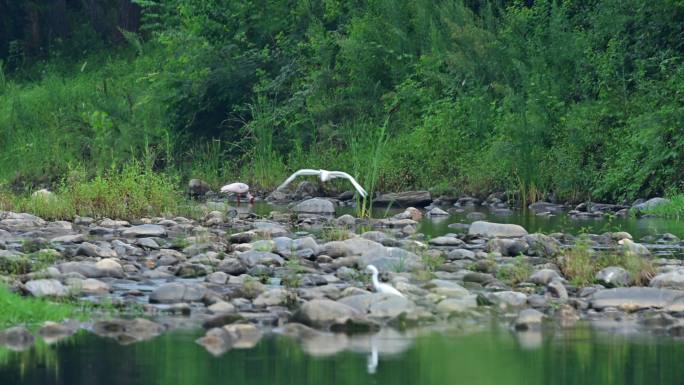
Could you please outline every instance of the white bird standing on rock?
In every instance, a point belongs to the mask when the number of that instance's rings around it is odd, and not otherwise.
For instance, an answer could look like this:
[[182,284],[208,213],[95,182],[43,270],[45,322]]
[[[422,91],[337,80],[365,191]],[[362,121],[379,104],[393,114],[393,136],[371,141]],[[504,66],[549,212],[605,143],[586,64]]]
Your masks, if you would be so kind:
[[250,194],[248,185],[240,182],[235,182],[237,183],[232,183],[221,187],[220,192],[230,194],[235,194],[237,198],[237,204],[240,205],[240,196],[246,193],[246,198],[251,205],[254,201],[254,197]]
[[372,272],[372,282],[374,287],[376,291],[380,293],[396,295],[405,298],[405,296],[395,288],[388,284],[379,282],[378,276],[379,272],[377,268],[373,265],[369,265],[365,268],[371,272]]
[[339,171],[334,171],[307,169],[302,169],[295,172],[280,185],[277,190],[283,189],[297,177],[300,176],[311,176],[315,175],[319,176],[322,182],[326,182],[332,179],[339,178],[345,178],[349,180],[353,185],[357,191],[361,196],[365,198],[367,196],[367,192],[363,188],[352,176],[347,173]]

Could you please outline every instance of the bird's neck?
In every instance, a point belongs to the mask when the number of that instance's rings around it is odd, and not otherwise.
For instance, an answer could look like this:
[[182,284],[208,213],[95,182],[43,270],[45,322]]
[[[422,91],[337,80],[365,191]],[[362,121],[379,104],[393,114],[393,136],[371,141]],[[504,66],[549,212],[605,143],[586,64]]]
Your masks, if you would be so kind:
[[373,285],[377,288],[380,285],[378,277],[379,273],[378,272],[374,272],[372,276],[372,281]]

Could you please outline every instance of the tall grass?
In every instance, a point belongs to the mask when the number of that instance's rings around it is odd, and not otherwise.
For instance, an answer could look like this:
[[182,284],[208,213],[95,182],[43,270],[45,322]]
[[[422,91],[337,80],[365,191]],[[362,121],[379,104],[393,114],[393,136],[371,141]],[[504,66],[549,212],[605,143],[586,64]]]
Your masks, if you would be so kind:
[[668,195],[669,202],[652,207],[645,210],[644,209],[644,213],[659,216],[661,217],[674,218],[678,220],[684,218],[684,193],[674,193]]
[[179,183],[173,177],[144,168],[141,163],[135,161],[126,164],[121,168],[112,168],[106,172],[91,179],[87,179],[85,171],[81,169],[73,169],[60,183],[53,196],[16,196],[6,192],[0,196],[1,209],[33,213],[47,220],[72,220],[76,215],[125,219],[134,219],[144,217],[176,213],[184,201],[178,189]]
[[247,179],[253,181],[263,188],[274,188],[282,181],[285,171],[283,160],[278,154],[275,149],[274,140],[274,131],[278,125],[278,115],[277,110],[273,102],[268,100],[264,96],[259,96],[255,102],[250,106],[252,119],[245,127],[245,131],[248,136],[251,143],[251,151],[248,152],[243,162],[245,164],[242,173]]

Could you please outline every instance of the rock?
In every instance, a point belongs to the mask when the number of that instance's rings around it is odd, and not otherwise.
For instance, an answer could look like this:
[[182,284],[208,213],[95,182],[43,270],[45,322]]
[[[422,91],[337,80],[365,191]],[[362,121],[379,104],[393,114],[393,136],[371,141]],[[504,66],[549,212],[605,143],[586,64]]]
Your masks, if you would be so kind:
[[312,198],[299,203],[292,210],[298,213],[306,213],[317,214],[330,215],[335,213],[335,208],[333,204],[330,200],[319,198]]
[[423,218],[422,212],[418,209],[414,207],[408,207],[404,212],[394,215],[392,218],[397,220],[408,219],[415,221],[419,221]]
[[643,211],[660,205],[667,204],[671,202],[669,199],[659,197],[655,197],[650,199],[645,202],[637,204],[633,206],[632,207],[633,210]]
[[435,207],[433,208],[427,212],[427,216],[430,217],[442,217],[447,216],[450,214],[449,213],[443,210],[438,207]]
[[556,256],[561,250],[561,244],[558,240],[543,234],[536,233],[524,236],[523,239],[529,246],[527,252],[528,255],[548,258]]
[[347,255],[360,255],[367,252],[371,250],[378,250],[386,248],[382,244],[373,241],[358,237],[354,237],[343,241],[343,242],[347,249],[349,254]]
[[684,299],[684,291],[647,287],[630,287],[628,288],[617,288],[598,291],[591,296],[590,305],[592,308],[600,310],[609,307],[613,307],[625,311],[635,311],[650,308],[664,308],[678,300]]
[[432,239],[428,242],[432,245],[439,246],[452,246],[459,247],[464,245],[464,242],[458,238],[450,236],[439,236]]
[[154,290],[149,297],[149,303],[159,303],[164,304],[186,302],[198,302],[202,300],[206,292],[206,289],[200,286],[196,285],[177,283],[168,283],[162,285]]
[[641,257],[645,258],[651,255],[650,251],[643,245],[639,243],[636,243],[629,239],[625,238],[617,242],[622,246],[623,252],[627,255]]
[[211,313],[216,314],[232,314],[236,313],[236,309],[234,305],[230,303],[223,301],[218,301],[207,308]]
[[332,241],[324,244],[322,248],[322,253],[331,257],[332,258],[339,258],[348,256],[352,254],[352,250],[348,247],[346,243],[342,241]]
[[236,258],[226,258],[221,261],[217,267],[218,270],[227,274],[236,276],[242,274],[244,274],[247,270],[245,266]]
[[650,282],[649,286],[656,288],[660,288],[677,289],[684,290],[684,269],[680,268],[666,273],[662,273],[655,276]]
[[429,290],[434,293],[439,295],[454,298],[461,298],[465,297],[469,295],[469,291],[457,283],[456,282],[438,279],[433,279],[424,286],[424,288]]
[[300,182],[295,191],[295,195],[299,197],[313,197],[317,196],[318,190],[318,188],[312,183],[308,181],[303,181],[301,182]]
[[188,192],[190,196],[197,197],[201,197],[211,190],[210,185],[207,183],[199,179],[191,179],[188,183]]
[[99,278],[105,276],[103,272],[95,266],[95,264],[84,262],[67,262],[59,264],[57,267],[62,274],[69,274],[76,273],[81,275],[87,278]]
[[422,260],[415,253],[399,248],[389,247],[371,249],[363,253],[359,259],[359,266],[364,267],[371,264],[377,267],[381,271],[396,271],[400,272],[417,270],[423,268]]
[[50,240],[51,243],[70,244],[80,243],[84,241],[84,235],[82,234],[75,234],[71,235],[67,235],[55,237]]
[[568,299],[568,295],[567,290],[564,285],[562,281],[558,279],[555,279],[547,284],[547,289],[551,295],[564,301]]
[[0,332],[0,345],[3,345],[11,350],[16,351],[20,351],[24,350],[33,345],[35,339],[28,329],[24,327],[19,326],[7,329]]
[[135,244],[142,248],[148,250],[157,250],[161,248],[154,238],[139,238]]
[[88,294],[92,294],[96,295],[108,293],[110,289],[109,285],[99,280],[91,278],[89,278],[80,282],[78,289],[83,293]]
[[489,241],[487,245],[487,249],[490,253],[492,252],[499,253],[503,256],[517,256],[523,254],[527,251],[529,246],[525,241],[517,239],[508,239],[494,238]]
[[31,214],[24,213],[4,212],[0,212],[0,229],[11,231],[16,231],[29,230],[44,226],[47,224],[43,219]]
[[629,286],[632,280],[628,271],[621,267],[611,266],[603,269],[598,272],[595,277],[596,281],[601,284],[607,287],[620,287]]
[[257,345],[262,336],[261,331],[251,324],[231,324],[223,327],[223,328],[228,334],[230,338],[232,347],[238,349],[250,349]]
[[121,265],[114,259],[110,258],[106,258],[99,261],[95,264],[95,268],[101,271],[102,276],[118,278],[123,278],[124,276],[123,269]]
[[118,256],[115,251],[108,247],[101,247],[97,245],[88,242],[84,242],[79,245],[76,251],[76,255],[82,255],[91,257],[104,258],[114,258]]
[[542,285],[546,286],[551,281],[556,279],[561,280],[562,278],[559,273],[554,270],[550,269],[542,269],[535,272],[529,277],[528,281],[535,284]]
[[516,320],[514,326],[517,331],[540,330],[542,322],[546,316],[542,313],[537,310],[533,309],[526,309],[521,311]]
[[424,206],[430,203],[432,199],[429,191],[406,191],[408,192],[392,193],[383,194],[375,198],[373,202],[376,204],[385,205],[397,205],[405,207],[410,206]]
[[217,271],[206,276],[205,281],[211,283],[219,285],[224,285],[228,280],[228,274],[222,271]]
[[528,235],[527,231],[521,226],[513,224],[503,224],[481,221],[477,221],[472,223],[467,234],[474,235],[479,235],[492,238],[521,237]]
[[141,225],[135,226],[125,229],[121,234],[125,237],[135,237],[139,238],[150,237],[167,237],[168,233],[165,227],[159,225],[149,224],[145,224]]
[[215,356],[219,356],[223,354],[228,351],[231,347],[231,343],[229,334],[222,328],[217,327],[211,329],[202,337],[196,340],[196,343],[202,346],[210,353]]
[[338,302],[348,306],[357,310],[360,314],[364,314],[371,318],[380,319],[389,319],[394,318],[403,313],[411,313],[415,308],[415,304],[411,301],[405,298],[396,295],[380,293],[374,293],[370,294],[358,295],[342,298]]
[[472,251],[465,249],[455,249],[450,251],[449,251],[445,257],[449,260],[460,260],[465,259],[474,260],[475,258],[475,253]]
[[528,208],[533,211],[537,213],[543,212],[558,213],[562,212],[564,209],[563,205],[556,204],[542,201],[538,201],[529,205]]
[[291,296],[286,289],[280,288],[274,288],[276,289],[271,289],[262,293],[256,298],[254,299],[253,304],[260,307],[277,306],[286,305]]
[[152,321],[141,318],[137,318],[132,320],[121,319],[103,320],[95,322],[92,327],[92,332],[100,336],[115,339],[122,344],[128,344],[148,340],[161,334],[165,329],[165,327]]
[[499,292],[489,293],[486,298],[495,305],[502,309],[517,308],[521,307],[526,304],[527,300],[527,296],[522,293],[510,291],[503,291]]
[[128,226],[131,224],[127,221],[119,220],[113,220],[109,218],[103,218],[99,223],[101,227],[109,228],[113,229]]
[[69,327],[65,325],[50,321],[46,321],[41,327],[38,332],[38,334],[46,343],[51,344],[72,336],[78,330],[73,327]]
[[355,309],[342,303],[324,299],[314,299],[304,304],[297,313],[295,318],[307,325],[317,328],[323,328],[328,327],[333,324],[342,324],[354,317],[358,316],[359,312]]
[[478,307],[477,300],[477,295],[468,295],[462,298],[448,298],[439,302],[437,305],[436,309],[438,313],[447,314],[463,313]]
[[268,266],[273,265],[278,266],[282,266],[284,262],[283,258],[276,254],[269,252],[253,251],[249,251],[239,254],[238,257],[239,261],[244,265],[249,268],[251,268],[257,265],[264,265]]
[[344,227],[350,227],[354,226],[356,220],[353,216],[348,214],[344,214],[336,219],[335,222],[337,226]]
[[39,279],[37,280],[28,281],[25,285],[26,290],[34,297],[65,297],[68,293],[67,289],[57,280],[53,279]]

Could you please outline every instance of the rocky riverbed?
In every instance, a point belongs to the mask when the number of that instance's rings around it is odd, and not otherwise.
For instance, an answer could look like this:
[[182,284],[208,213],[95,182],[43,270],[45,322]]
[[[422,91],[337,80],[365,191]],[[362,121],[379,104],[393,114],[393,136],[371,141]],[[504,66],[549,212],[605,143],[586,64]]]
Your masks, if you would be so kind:
[[[426,209],[409,208],[387,219],[361,219],[348,215],[334,216],[336,201],[316,197],[294,204],[291,212],[274,212],[265,217],[229,210],[215,203],[201,221],[184,218],[141,218],[135,222],[78,217],[71,221],[50,222],[26,213],[0,212],[0,264],[5,282],[15,291],[34,297],[75,297],[83,301],[112,304],[121,310],[121,317],[113,319],[95,313],[89,322],[46,323],[37,333],[47,340],[58,340],[83,328],[124,343],[143,341],[175,328],[203,327],[207,334],[197,341],[218,356],[229,349],[253,347],[265,333],[278,332],[301,340],[320,339],[334,344],[336,333],[354,334],[453,323],[476,323],[494,319],[520,332],[550,328],[565,328],[586,320],[596,327],[623,332],[645,332],[684,337],[684,268],[680,259],[660,257],[664,248],[681,248],[680,239],[665,233],[646,246],[631,240],[632,236],[624,231],[583,236],[587,253],[631,254],[648,261],[654,270],[642,278],[621,267],[608,266],[598,272],[591,284],[575,285],[563,274],[562,261],[578,242],[577,234],[531,234],[519,225],[481,221],[453,225],[454,232],[430,238],[416,231],[422,217],[446,215],[435,203]],[[34,340],[32,333],[20,325],[0,333],[0,343],[15,349],[30,347]],[[371,263],[381,270],[381,278],[403,293],[406,298],[374,292],[364,268]]]

